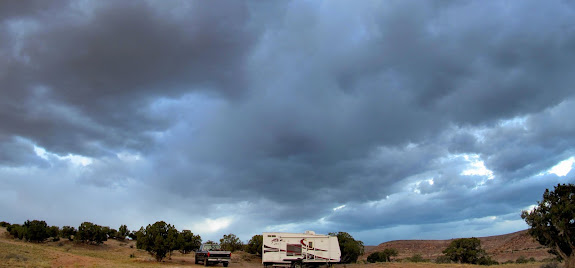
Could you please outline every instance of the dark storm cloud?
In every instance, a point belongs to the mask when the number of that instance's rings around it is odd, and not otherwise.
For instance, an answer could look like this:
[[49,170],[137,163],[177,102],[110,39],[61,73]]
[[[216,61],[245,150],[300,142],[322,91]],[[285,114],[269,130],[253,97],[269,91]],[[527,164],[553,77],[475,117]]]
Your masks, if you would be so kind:
[[[40,7],[31,3],[23,6],[8,5],[23,14],[3,20],[3,25],[7,28],[8,42],[0,55],[4,58],[1,69],[6,71],[2,77],[4,133],[28,137],[48,149],[62,153],[72,151],[79,154],[96,155],[119,147],[141,149],[149,146],[146,131],[165,130],[169,123],[149,117],[145,110],[155,97],[176,97],[193,90],[216,91],[227,97],[241,96],[246,89],[243,64],[247,53],[256,36],[247,25],[250,19],[247,7],[240,3],[228,3],[224,6],[202,2],[156,2],[124,1],[120,2],[100,1],[62,3],[56,8],[39,12]],[[51,110],[34,114],[37,105],[64,109],[67,117],[75,117],[96,129],[81,124],[60,114],[54,115]]]
[[13,18],[31,16],[37,15],[39,13],[51,8],[56,7],[67,4],[69,2],[66,0],[45,1],[41,0],[28,0],[24,1],[16,0],[7,0],[0,2],[0,20],[4,20]]
[[30,166],[47,166],[48,163],[43,159],[37,155],[32,144],[24,140],[16,138],[5,139],[0,135],[0,163],[5,166],[20,166],[23,162]]
[[[226,106],[195,134],[195,140],[177,143],[177,147],[166,151],[179,151],[188,158],[181,168],[185,171],[187,163],[212,163],[211,175],[197,175],[197,181],[223,181],[232,187],[221,196],[255,196],[300,207],[287,217],[304,217],[331,209],[323,205],[378,200],[394,191],[411,177],[431,168],[430,162],[447,155],[448,151],[480,154],[487,162],[487,167],[499,172],[498,164],[513,161],[538,164],[536,171],[545,170],[558,161],[560,156],[548,161],[540,162],[549,156],[538,151],[539,141],[525,139],[519,130],[497,128],[498,121],[521,115],[536,114],[556,105],[573,93],[571,76],[567,74],[573,71],[572,56],[569,52],[574,35],[569,14],[560,3],[539,8],[533,3],[505,6],[495,3],[468,2],[442,5],[395,2],[371,9],[357,5],[350,16],[336,3],[326,8],[331,12],[321,13],[321,7],[296,3],[289,8],[301,7],[306,11],[287,9],[280,23],[275,23],[257,46],[251,65],[258,71],[256,94],[248,100]],[[493,129],[483,144],[470,134],[457,134],[455,141],[445,140],[445,150],[437,145],[443,135],[453,136],[444,129],[454,126]],[[182,175],[173,185],[194,185],[188,175]],[[413,153],[407,150],[409,143],[424,145]],[[518,146],[503,146],[507,138],[515,140]],[[497,139],[499,131],[510,131],[501,137],[501,144]],[[446,190],[463,180],[455,178]],[[534,10],[539,11],[534,20],[529,13]],[[497,173],[504,179],[511,179],[503,173]],[[309,202],[316,202],[317,206],[305,206]],[[542,23],[551,30],[543,32]],[[533,147],[521,146],[534,141]],[[522,163],[509,168],[520,169]],[[461,166],[454,175],[466,168]],[[300,20],[305,26],[295,23]]]
[[483,155],[487,165],[502,179],[513,180],[520,180],[526,177],[533,176],[565,159],[573,155],[575,144],[573,137],[575,133],[575,127],[568,118],[574,111],[574,99],[565,99],[561,104],[523,120],[509,121],[498,127],[484,133],[484,142],[474,150]]
[[[537,1],[507,2],[463,1],[314,2],[294,1],[275,4],[263,3],[162,1],[138,2],[87,1],[83,2],[60,2],[40,13],[34,5],[11,6],[2,19],[0,40],[8,44],[0,49],[1,105],[0,110],[2,146],[21,153],[0,154],[14,165],[26,161],[26,149],[13,144],[16,136],[60,155],[83,155],[95,158],[74,181],[84,184],[121,189],[135,181],[153,190],[151,200],[172,199],[179,213],[214,218],[237,215],[235,227],[257,217],[259,227],[290,223],[325,222],[324,228],[360,230],[426,223],[434,224],[515,213],[538,200],[541,190],[554,184],[559,177],[544,173],[555,164],[574,155],[573,103],[575,62],[574,7],[559,1],[541,3]],[[126,152],[135,162],[117,154]]]

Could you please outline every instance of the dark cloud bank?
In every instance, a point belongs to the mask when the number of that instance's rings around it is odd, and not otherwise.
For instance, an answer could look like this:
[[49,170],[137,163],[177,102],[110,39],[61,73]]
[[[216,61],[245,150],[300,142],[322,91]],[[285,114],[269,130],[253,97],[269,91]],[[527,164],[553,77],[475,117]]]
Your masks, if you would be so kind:
[[[244,240],[264,230],[304,231],[349,231],[370,244],[401,238],[449,238],[459,235],[486,235],[524,229],[518,213],[536,202],[545,188],[573,180],[573,171],[563,177],[546,171],[575,154],[574,92],[575,50],[574,6],[562,1],[485,2],[481,1],[299,2],[145,1],[2,1],[0,7],[0,188],[2,217],[14,222],[40,216],[55,224],[79,224],[83,219],[110,225],[130,223],[134,229],[158,219],[174,223],[181,228],[197,228],[209,237],[236,231]],[[73,215],[62,206],[90,208]]]

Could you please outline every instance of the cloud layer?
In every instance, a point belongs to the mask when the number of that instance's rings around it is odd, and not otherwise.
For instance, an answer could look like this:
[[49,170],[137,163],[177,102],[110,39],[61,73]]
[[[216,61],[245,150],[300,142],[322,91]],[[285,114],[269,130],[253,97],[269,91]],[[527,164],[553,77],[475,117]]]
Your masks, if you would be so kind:
[[8,222],[40,217],[55,225],[76,225],[85,220],[107,225],[129,224],[132,229],[163,219],[182,229],[194,229],[211,239],[233,231],[244,240],[265,230],[330,232],[347,231],[373,245],[390,239],[447,238],[465,234],[466,226],[474,226],[468,235],[489,235],[527,228],[519,217],[520,211],[537,202],[546,187],[573,181],[573,171],[563,176],[547,172],[556,164],[575,155],[574,93],[575,43],[574,5],[560,1],[541,3],[536,1],[506,2],[457,1],[325,2],[292,1],[288,2],[152,1],[5,1],[0,4],[0,150],[0,208]]

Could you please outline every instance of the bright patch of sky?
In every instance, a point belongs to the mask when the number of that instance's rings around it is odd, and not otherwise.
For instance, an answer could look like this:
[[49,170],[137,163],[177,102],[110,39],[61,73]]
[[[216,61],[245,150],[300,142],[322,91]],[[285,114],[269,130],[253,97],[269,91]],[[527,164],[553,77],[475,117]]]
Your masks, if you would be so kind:
[[227,228],[232,222],[232,218],[228,217],[221,217],[223,218],[209,219],[209,218],[200,223],[194,224],[192,228],[200,233],[213,233],[225,228]]
[[568,159],[564,160],[560,162],[549,170],[547,173],[550,174],[555,174],[558,176],[563,177],[567,175],[571,170],[575,161],[575,157],[571,157]]
[[531,205],[527,207],[523,209],[522,208],[522,212],[523,210],[527,211],[531,211],[534,210],[537,206],[538,205]]
[[421,180],[414,183],[412,187],[413,187],[413,192],[420,194],[421,194],[421,190],[420,187],[422,183],[426,183],[430,185],[432,185],[434,184],[434,180],[433,178],[431,179]]
[[123,152],[121,153],[116,154],[119,159],[125,162],[135,162],[141,159],[141,156],[138,154],[134,154]]
[[340,210],[346,207],[346,205],[343,205],[333,208],[333,212],[334,211]]
[[471,176],[476,175],[481,176],[485,176],[489,179],[493,179],[493,173],[491,170],[487,169],[484,163],[480,158],[479,155],[474,154],[468,155],[466,154],[462,156],[465,160],[469,162],[469,168],[463,171],[462,171],[461,175]]
[[500,122],[500,126],[505,126],[503,127],[509,126],[513,126],[526,128],[525,124],[527,120],[527,117],[525,116],[521,117],[516,117],[512,119],[506,120],[501,120]]
[[50,156],[55,157],[58,159],[63,160],[67,160],[71,162],[73,164],[79,166],[85,166],[89,165],[93,163],[93,161],[91,158],[79,155],[71,154],[69,154],[65,156],[59,156],[59,155],[47,152],[45,149],[37,146],[34,146],[34,150],[37,156],[38,156],[46,160],[49,160]]
[[44,159],[48,159],[47,153],[45,149],[40,147],[34,146],[34,150],[36,154],[37,155],[42,158]]

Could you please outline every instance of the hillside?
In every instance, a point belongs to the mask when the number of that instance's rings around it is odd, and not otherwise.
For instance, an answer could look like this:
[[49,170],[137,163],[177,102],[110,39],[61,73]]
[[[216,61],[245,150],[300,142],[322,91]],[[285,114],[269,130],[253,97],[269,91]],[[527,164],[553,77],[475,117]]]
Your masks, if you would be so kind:
[[[554,257],[546,251],[549,250],[542,246],[529,235],[526,230],[517,232],[498,236],[480,237],[481,245],[484,250],[494,259],[500,262],[504,262],[508,260],[515,260],[521,256],[529,258],[533,257],[538,260]],[[442,254],[442,252],[454,239],[448,240],[401,240],[385,242],[377,246],[366,247],[366,252],[362,258],[365,259],[371,252],[382,251],[387,248],[396,248],[399,252],[398,258],[404,258],[413,256],[415,254],[419,254],[425,258],[430,259],[434,259]]]

